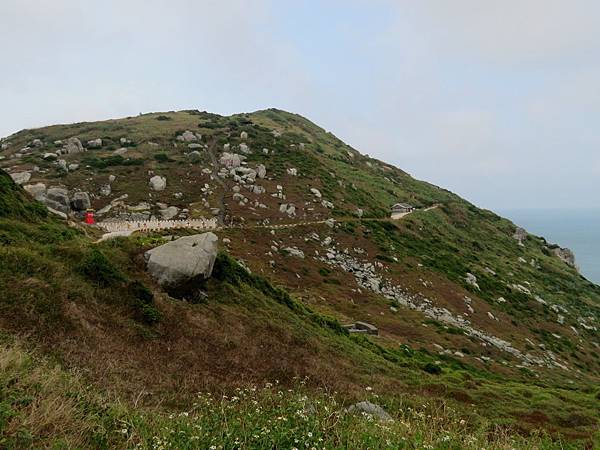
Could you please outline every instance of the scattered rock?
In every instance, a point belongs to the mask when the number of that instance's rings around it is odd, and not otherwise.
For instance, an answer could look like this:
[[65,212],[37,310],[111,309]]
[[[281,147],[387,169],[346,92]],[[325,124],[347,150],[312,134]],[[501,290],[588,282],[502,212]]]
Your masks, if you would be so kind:
[[161,215],[161,217],[165,220],[169,220],[175,217],[179,214],[179,208],[178,208],[174,206],[171,206],[166,208],[159,211]]
[[471,273],[467,273],[465,277],[465,279],[466,283],[475,288],[478,290],[480,289],[478,284],[476,276]]
[[72,163],[68,165],[68,171],[75,171],[79,169],[79,164],[75,163]]
[[244,140],[248,139],[248,133],[246,131],[242,131],[240,135],[240,137],[243,141]]
[[576,268],[576,264],[575,257],[574,253],[568,248],[564,248],[558,247],[553,249],[552,248],[552,252],[560,259],[565,263],[570,266],[574,268]]
[[31,146],[38,148],[44,147],[43,146],[43,142],[39,139],[34,139],[31,144]]
[[112,190],[110,183],[105,185],[101,186],[99,193],[103,196],[108,196],[111,194]]
[[165,189],[166,187],[166,179],[167,178],[156,175],[150,179],[149,184],[151,188],[155,191],[161,191]]
[[40,183],[33,184],[27,185],[24,186],[24,190],[27,192],[33,197],[38,200],[44,196],[46,192],[46,186],[45,184],[40,182]]
[[322,197],[322,195],[318,189],[314,188],[310,188],[310,192],[318,199],[321,199]]
[[177,136],[177,140],[181,141],[182,142],[194,142],[198,141],[198,137],[192,132],[188,130],[187,130],[181,135]]
[[71,208],[76,211],[85,211],[91,207],[91,202],[89,196],[87,192],[77,192],[73,194],[71,201]]
[[15,183],[20,185],[26,183],[30,180],[31,176],[31,172],[15,172],[10,174],[11,177]]
[[96,139],[94,139],[87,142],[87,147],[90,148],[94,149],[95,148],[101,148],[103,144],[103,143],[102,139],[98,138]]
[[128,152],[128,148],[123,147],[118,149],[113,152],[114,155],[121,155],[121,156]]
[[287,174],[293,176],[297,176],[298,173],[296,168],[289,168],[287,169],[286,170]]
[[262,179],[264,179],[266,175],[266,167],[262,164],[261,164],[257,166],[256,172],[258,177]]
[[515,233],[513,234],[513,238],[518,241],[518,245],[523,246],[524,246],[524,241],[527,239],[528,233],[524,228],[518,227],[517,226]]
[[384,409],[379,406],[368,401],[363,401],[350,406],[347,410],[348,413],[363,413],[373,417],[382,421],[393,421],[393,419]]
[[237,168],[241,166],[241,159],[240,155],[233,153],[224,152],[221,156],[219,162],[220,160],[220,164],[225,166],[228,168]]
[[302,259],[305,257],[304,252],[294,247],[288,247],[281,249],[285,252],[290,256],[296,257]]
[[109,183],[113,183],[116,179],[116,176],[112,174],[110,176],[109,174],[108,181]]
[[42,158],[45,160],[53,160],[57,159],[58,155],[55,153],[49,152],[47,152],[43,154]]

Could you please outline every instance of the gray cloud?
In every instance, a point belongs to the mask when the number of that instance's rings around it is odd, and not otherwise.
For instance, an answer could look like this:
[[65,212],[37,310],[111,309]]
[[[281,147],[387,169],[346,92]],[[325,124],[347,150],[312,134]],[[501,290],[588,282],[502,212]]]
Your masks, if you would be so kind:
[[3,0],[0,4],[0,57],[5,65],[0,76],[0,135],[45,124],[117,117],[149,111],[189,108],[205,109],[225,114],[275,106],[305,115],[364,152],[396,164],[414,175],[451,189],[486,207],[600,206],[596,193],[600,168],[597,127],[600,111],[600,33],[595,22],[600,15],[600,3],[583,0],[489,0],[421,0],[345,0],[295,2],[267,0],[245,1],[142,0],[90,2],[75,0]]

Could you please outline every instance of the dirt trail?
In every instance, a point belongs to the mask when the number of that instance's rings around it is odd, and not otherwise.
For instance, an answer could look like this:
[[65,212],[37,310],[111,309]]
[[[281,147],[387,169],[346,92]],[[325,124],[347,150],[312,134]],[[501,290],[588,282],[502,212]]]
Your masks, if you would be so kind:
[[215,182],[221,186],[221,190],[219,190],[218,195],[218,203],[219,213],[217,216],[219,226],[224,226],[225,218],[225,209],[226,207],[224,199],[225,197],[225,192],[229,189],[225,183],[218,174],[219,170],[219,162],[217,158],[215,150],[216,144],[216,140],[212,139],[208,145],[207,153],[211,161],[212,169],[212,176]]
[[[212,228],[211,230],[220,230],[228,228],[249,229],[281,229],[323,224],[327,223],[331,219],[327,219],[316,221],[306,221],[281,224],[264,224],[242,225],[234,225],[226,226],[224,223],[224,212],[225,208],[224,201],[224,192],[226,188],[225,184],[219,179],[218,174],[214,176],[223,187],[222,195],[220,193],[220,216],[218,216],[218,221],[219,225],[216,229]],[[357,217],[334,219],[333,220],[338,223],[358,221],[369,222],[377,221],[378,222],[395,222],[404,218],[415,212],[421,211],[426,212],[437,208],[441,205],[434,205],[426,208],[409,212],[405,214],[401,217],[396,219],[386,218],[366,218],[362,219]],[[136,229],[125,233],[121,232],[115,232],[105,233],[98,242],[117,237],[128,236],[135,231],[153,231],[149,230]],[[202,230],[196,227],[188,227],[190,228]],[[180,228],[187,228],[185,227],[177,227]]]

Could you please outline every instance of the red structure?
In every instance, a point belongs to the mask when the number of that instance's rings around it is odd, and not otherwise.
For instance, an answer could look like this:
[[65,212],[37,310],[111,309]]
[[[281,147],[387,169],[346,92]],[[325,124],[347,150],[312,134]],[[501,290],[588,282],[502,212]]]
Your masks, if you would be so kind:
[[94,211],[92,210],[87,210],[85,214],[84,222],[87,224],[95,224],[94,213]]

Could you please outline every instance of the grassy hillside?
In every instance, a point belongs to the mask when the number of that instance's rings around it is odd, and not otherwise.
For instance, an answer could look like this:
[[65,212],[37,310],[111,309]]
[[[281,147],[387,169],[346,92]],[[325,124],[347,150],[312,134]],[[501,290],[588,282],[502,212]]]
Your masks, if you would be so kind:
[[[2,400],[4,406],[3,437],[14,446],[44,445],[64,439],[73,446],[150,446],[154,439],[175,446],[206,447],[217,441],[230,449],[238,438],[248,447],[263,447],[267,441],[289,448],[299,432],[306,439],[308,430],[327,447],[401,447],[402,442],[445,448],[597,446],[600,394],[598,390],[600,290],[557,257],[543,238],[529,235],[520,246],[512,223],[386,164],[363,155],[300,116],[274,110],[227,117],[193,111],[150,114],[132,118],[25,130],[8,138],[1,166],[12,172],[31,171],[29,182],[88,192],[96,210],[118,201],[105,217],[112,221],[145,202],[149,215],[159,215],[159,202],[187,210],[190,217],[207,216],[217,207],[226,226],[217,233],[223,242],[213,275],[196,303],[171,299],[145,272],[142,252],[190,230],[140,235],[93,244],[102,233],[71,216],[68,224],[49,215],[41,204],[33,201],[2,172],[0,178],[0,327],[13,378],[29,364],[40,378],[47,372],[70,381],[50,391],[7,381]],[[70,389],[80,393],[70,405],[74,415],[69,426],[34,427],[30,405],[68,396]],[[220,167],[219,160],[228,145],[235,154],[248,145],[245,168],[266,167],[266,177],[253,182],[267,191],[255,194]],[[62,147],[57,141],[77,136],[84,143],[101,137],[103,146],[63,157],[80,168],[66,171],[43,155]],[[353,416],[337,415],[345,406],[367,399],[384,407],[397,421],[384,426]],[[378,337],[350,335],[341,325],[359,320],[377,325]],[[387,221],[390,205],[402,200],[421,209],[399,221]],[[199,156],[191,158],[192,148],[176,138],[188,129],[201,134]],[[306,419],[289,416],[303,396],[316,405]],[[148,187],[149,171],[167,177],[167,189],[156,192]],[[280,212],[281,203],[296,205],[295,216]],[[285,248],[301,249],[305,258],[292,257]],[[242,415],[252,418],[245,429],[235,420]],[[114,174],[109,196],[99,192]],[[428,414],[438,418],[440,426],[429,427]],[[288,228],[268,228],[273,224],[298,224]],[[117,158],[113,152],[124,145],[127,150]],[[36,401],[21,403],[19,393]],[[469,282],[466,274],[474,274],[477,286]],[[278,381],[280,388],[261,388]],[[205,434],[194,434],[206,422]],[[337,225],[321,223],[335,217]],[[262,407],[251,411],[254,400]],[[232,395],[242,400],[231,405]],[[319,189],[321,199],[309,190]]]

